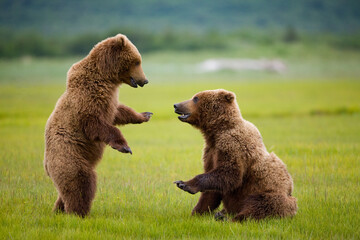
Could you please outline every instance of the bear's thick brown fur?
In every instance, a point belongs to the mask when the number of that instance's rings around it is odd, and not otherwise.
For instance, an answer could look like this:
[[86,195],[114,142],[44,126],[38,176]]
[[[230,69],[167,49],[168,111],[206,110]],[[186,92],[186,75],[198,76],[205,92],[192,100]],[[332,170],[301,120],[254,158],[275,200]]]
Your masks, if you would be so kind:
[[222,212],[234,215],[233,221],[241,221],[248,218],[257,219],[262,219],[266,217],[283,217],[295,215],[297,210],[296,198],[292,197],[293,181],[284,164],[274,153],[269,153],[266,149],[259,131],[253,124],[243,119],[233,93],[225,90],[220,89],[205,91],[198,93],[190,100],[174,105],[176,113],[180,114],[179,119],[200,129],[205,139],[205,147],[203,151],[203,157],[205,173],[198,175],[186,182],[180,181],[175,182],[179,188],[192,194],[201,192],[200,198],[192,213],[199,214],[213,211],[223,202],[224,210],[216,215],[223,218]]
[[126,106],[118,103],[118,85],[125,83],[133,87],[142,86],[148,82],[141,67],[141,56],[136,47],[123,35],[119,34],[106,39],[96,45],[85,58],[73,65],[67,73],[67,87],[65,93],[61,96],[47,122],[45,132],[45,151],[44,166],[47,173],[51,178],[58,192],[58,197],[53,210],[69,213],[74,213],[83,217],[89,213],[96,189],[96,175],[94,168],[101,158],[106,144],[123,153],[132,153],[125,139],[119,129],[114,126],[131,123],[140,123],[148,121],[152,113],[148,112],[138,113]]

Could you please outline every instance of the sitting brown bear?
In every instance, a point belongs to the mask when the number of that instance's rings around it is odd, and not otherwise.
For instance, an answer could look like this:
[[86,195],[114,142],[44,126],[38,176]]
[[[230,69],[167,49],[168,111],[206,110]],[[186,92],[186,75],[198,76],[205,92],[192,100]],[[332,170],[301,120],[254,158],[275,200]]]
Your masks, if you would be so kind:
[[72,66],[68,72],[67,79],[67,87],[65,93],[61,96],[47,122],[45,133],[45,151],[44,166],[47,173],[53,181],[58,193],[58,197],[53,210],[69,213],[74,213],[83,217],[89,213],[96,189],[96,175],[94,168],[101,158],[106,144],[123,153],[132,153],[132,152],[121,132],[113,125],[121,125],[131,123],[140,123],[149,121],[152,113],[148,112],[138,113],[126,106],[118,103],[118,88],[120,84],[125,83],[133,87],[142,86],[148,83],[141,66],[141,56],[136,47],[124,35],[118,34],[97,44],[86,57]]
[[223,202],[224,210],[214,216],[220,219],[224,218],[224,213],[235,215],[232,221],[241,221],[248,218],[257,219],[262,219],[266,217],[285,217],[295,215],[297,210],[296,198],[292,197],[293,183],[284,163],[273,153],[268,153],[265,147],[260,133],[254,125],[242,118],[234,93],[222,89],[199,92],[192,99],[174,105],[176,114],[180,114],[179,119],[192,125],[201,130],[206,144],[203,153],[204,168],[205,172],[186,182],[180,181],[175,182],[179,188],[192,194],[201,192],[200,199],[191,214],[201,214],[213,211]]

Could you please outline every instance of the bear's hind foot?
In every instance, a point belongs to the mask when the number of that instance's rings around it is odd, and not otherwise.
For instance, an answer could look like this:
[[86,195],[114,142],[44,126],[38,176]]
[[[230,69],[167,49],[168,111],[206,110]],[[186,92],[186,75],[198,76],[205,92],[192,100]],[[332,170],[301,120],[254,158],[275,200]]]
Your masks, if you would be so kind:
[[227,221],[228,219],[225,215],[223,211],[218,211],[220,212],[215,213],[214,217],[216,221]]
[[64,213],[65,211],[65,207],[63,202],[60,196],[59,196],[55,203],[52,211],[56,213]]

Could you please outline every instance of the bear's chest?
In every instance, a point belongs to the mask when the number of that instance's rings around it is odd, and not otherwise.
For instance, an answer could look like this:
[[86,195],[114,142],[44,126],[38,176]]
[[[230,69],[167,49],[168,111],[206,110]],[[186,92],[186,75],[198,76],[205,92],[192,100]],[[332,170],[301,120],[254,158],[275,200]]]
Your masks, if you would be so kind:
[[98,115],[107,122],[112,123],[114,120],[116,115],[118,103],[117,96],[115,94],[110,97],[102,99],[101,103],[97,105],[98,109]]
[[204,166],[204,168],[206,172],[210,171],[215,168],[217,167],[218,162],[217,160],[218,156],[218,152],[216,148],[205,148],[203,156]]

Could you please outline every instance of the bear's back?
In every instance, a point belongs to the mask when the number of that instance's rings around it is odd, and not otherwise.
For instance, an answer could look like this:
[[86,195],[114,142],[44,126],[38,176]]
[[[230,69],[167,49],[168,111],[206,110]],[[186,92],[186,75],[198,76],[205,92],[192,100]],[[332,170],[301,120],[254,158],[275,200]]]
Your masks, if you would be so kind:
[[228,142],[228,144],[233,146],[227,150],[230,151],[238,151],[238,164],[245,167],[246,177],[250,184],[246,185],[252,189],[243,189],[250,192],[259,191],[268,191],[273,190],[287,192],[287,193],[292,191],[292,180],[286,168],[286,165],[273,153],[269,153],[266,148],[260,132],[254,124],[244,119],[243,119],[240,124],[235,127],[228,135],[227,139],[223,139],[223,142]]

